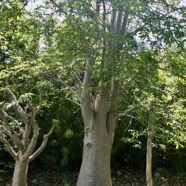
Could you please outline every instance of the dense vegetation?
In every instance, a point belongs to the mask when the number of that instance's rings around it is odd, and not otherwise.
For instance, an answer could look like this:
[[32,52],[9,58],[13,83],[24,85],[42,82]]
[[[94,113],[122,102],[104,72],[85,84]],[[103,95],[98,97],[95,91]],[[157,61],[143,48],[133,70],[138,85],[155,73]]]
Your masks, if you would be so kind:
[[[70,0],[58,1],[49,0],[38,2],[19,0],[3,0],[0,4],[0,138],[0,174],[4,174],[14,169],[13,186],[25,186],[27,177],[27,167],[29,163],[28,174],[39,167],[60,172],[68,171],[80,171],[77,186],[111,185],[110,166],[114,169],[116,165],[120,167],[146,170],[147,185],[152,186],[152,172],[160,167],[168,170],[185,171],[186,157],[185,158],[186,130],[186,78],[185,19],[186,9],[183,1],[165,0],[160,1],[152,0],[147,1],[131,0],[121,1],[117,0],[77,1]],[[16,166],[22,167],[25,172],[25,176],[16,172]],[[25,168],[21,164],[26,161]],[[11,155],[16,162],[15,166]]]

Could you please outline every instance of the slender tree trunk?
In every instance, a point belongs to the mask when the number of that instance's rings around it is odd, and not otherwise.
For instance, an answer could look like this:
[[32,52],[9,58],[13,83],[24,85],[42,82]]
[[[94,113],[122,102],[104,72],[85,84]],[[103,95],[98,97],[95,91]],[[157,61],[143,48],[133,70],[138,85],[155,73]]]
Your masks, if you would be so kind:
[[150,125],[148,128],[147,144],[147,148],[146,161],[146,180],[147,186],[153,186],[152,175],[152,133]]
[[146,162],[146,182],[147,186],[153,186],[152,171],[152,144],[153,136],[155,121],[155,113],[156,101],[154,100],[155,101],[151,101],[150,106],[149,116],[148,127],[147,143],[147,147]]
[[21,159],[17,159],[15,163],[14,171],[13,175],[12,186],[27,186],[27,176],[28,168],[29,160],[22,161]]

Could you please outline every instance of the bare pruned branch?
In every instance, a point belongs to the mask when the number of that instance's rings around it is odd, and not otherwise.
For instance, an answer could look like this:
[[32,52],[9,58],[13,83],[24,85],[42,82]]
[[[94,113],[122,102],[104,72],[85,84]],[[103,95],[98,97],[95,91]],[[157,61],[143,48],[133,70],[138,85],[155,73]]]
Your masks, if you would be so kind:
[[8,119],[6,119],[10,117],[4,110],[0,109],[0,118],[2,119],[1,123],[3,127],[3,132],[8,136],[14,141],[14,143],[21,152],[25,152],[25,149],[22,143],[20,138],[16,133],[12,127],[8,122]]
[[0,139],[6,147],[11,156],[15,159],[16,159],[17,155],[15,151],[13,149],[9,142],[4,138],[6,137],[4,137],[2,132],[0,132]]
[[30,161],[34,160],[34,159],[42,153],[46,146],[48,141],[49,136],[52,134],[55,128],[55,125],[53,125],[48,134],[44,135],[42,144],[41,145],[37,150],[37,151],[34,152],[29,158]]
[[24,123],[24,124],[28,124],[29,121],[27,116],[23,109],[22,108],[19,104],[15,96],[12,91],[8,88],[7,87],[7,92],[9,99],[15,104],[13,106],[15,111],[18,113]]
[[117,28],[115,29],[116,33],[120,33],[121,30],[122,20],[123,15],[122,17],[123,14],[123,10],[120,9],[118,12],[116,24],[115,27]]
[[41,89],[39,91],[39,105],[37,111],[36,109],[36,113],[39,113],[41,111],[43,102],[44,91]]
[[[11,116],[6,113],[5,111],[0,109],[0,113],[1,111],[0,115],[3,113],[4,116],[8,119],[13,122],[19,130],[19,131],[22,135],[24,132],[22,126],[21,128],[21,123],[19,122]],[[6,125],[10,127],[11,129],[11,126],[8,122],[8,120],[6,121]]]
[[85,121],[88,121],[90,117],[93,113],[92,107],[91,106],[92,100],[91,96],[91,92],[89,92],[92,84],[92,81],[90,75],[90,70],[93,66],[95,62],[95,60],[93,56],[94,53],[90,48],[88,52],[87,51],[86,62],[86,70],[84,75],[83,84],[83,89],[81,94],[82,102],[81,106],[84,122],[84,123],[88,123]]
[[111,20],[111,24],[112,28],[110,29],[113,29],[115,24],[116,16],[116,10],[114,9],[113,8]]
[[39,129],[37,125],[35,123],[33,126],[34,133],[32,137],[31,141],[24,155],[23,156],[23,160],[25,160],[29,158],[29,157],[33,152],[36,145],[39,133]]
[[125,14],[123,20],[123,21],[120,33],[123,35],[126,33],[127,24],[128,18],[129,13],[127,9],[125,12]]

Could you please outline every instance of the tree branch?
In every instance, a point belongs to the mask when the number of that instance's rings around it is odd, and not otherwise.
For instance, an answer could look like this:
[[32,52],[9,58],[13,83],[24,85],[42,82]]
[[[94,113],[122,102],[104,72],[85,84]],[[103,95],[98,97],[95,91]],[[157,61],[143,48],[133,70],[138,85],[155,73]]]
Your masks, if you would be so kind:
[[37,151],[34,152],[29,158],[30,161],[34,160],[37,156],[41,154],[45,148],[47,144],[49,136],[52,134],[55,128],[55,125],[53,125],[48,134],[44,135],[42,144],[41,145],[37,150]]
[[36,114],[40,112],[42,108],[43,100],[44,93],[40,88],[39,93],[39,105],[37,111],[36,109]]
[[125,14],[123,20],[123,21],[120,33],[123,35],[126,33],[127,24],[128,18],[129,13],[127,9],[125,12]]
[[114,8],[112,12],[111,23],[111,29],[114,29],[116,17],[116,10]]
[[39,129],[37,125],[35,123],[33,126],[34,133],[32,137],[31,141],[25,153],[22,158],[23,158],[23,161],[29,158],[29,157],[33,152],[36,145],[39,133]]
[[26,114],[19,104],[15,96],[12,91],[8,88],[7,87],[7,92],[9,99],[15,104],[13,106],[15,111],[18,113],[24,123],[24,124],[28,124],[28,119]]
[[106,51],[106,37],[105,39],[106,35],[105,37],[106,29],[106,9],[105,0],[102,0],[103,6],[103,29],[104,33],[103,38],[103,48],[102,53],[101,66],[101,70],[100,68],[101,74],[101,78],[102,80],[103,70],[105,65]]
[[91,107],[91,102],[92,102],[90,90],[92,82],[91,78],[89,74],[90,69],[92,68],[95,62],[93,55],[94,52],[90,49],[89,50],[87,53],[86,60],[86,68],[84,76],[83,85],[83,89],[81,95],[82,101],[81,106],[82,114],[84,121],[85,125],[89,119],[92,115],[93,113],[93,109]]
[[14,133],[12,133],[12,131],[14,132],[14,130],[10,124],[9,124],[7,119],[9,116],[6,112],[1,109],[0,110],[0,118],[4,121],[2,122],[1,122],[4,129],[4,133],[11,138],[14,142],[14,143],[20,151],[24,153],[25,151],[25,149],[21,141],[19,136],[15,133],[17,132]]
[[3,137],[3,134],[4,133],[0,132],[0,139],[6,147],[11,156],[15,159],[17,158],[17,154],[16,153],[13,149],[9,142]]
[[99,14],[100,12],[100,0],[97,0],[96,3],[96,13]]
[[107,123],[106,128],[107,126],[107,131],[110,137],[112,142],[113,142],[115,130],[116,125],[117,113],[117,107],[118,103],[117,102],[118,98],[119,82],[115,80],[112,80],[111,90],[110,103],[107,114]]
[[119,9],[117,18],[116,25],[115,24],[116,30],[115,28],[116,33],[120,33],[121,29],[122,19],[123,10]]
[[[19,130],[22,135],[24,132],[22,128],[21,126],[20,128],[21,123],[20,125],[20,122],[19,122],[11,116],[7,114],[4,110],[0,109],[0,113],[1,117],[0,115],[1,119],[3,114],[5,117],[6,118],[7,118],[13,122],[15,125],[16,123],[16,126]],[[4,123],[7,123],[5,124],[11,128],[10,130],[13,130],[11,126],[8,122],[8,120]]]
[[29,141],[29,137],[31,129],[31,125],[29,124],[30,125],[26,125],[25,128],[23,136],[23,143],[26,149],[28,147]]
[[60,7],[59,6],[54,0],[49,0],[58,8],[60,8],[58,9],[66,15],[68,15],[68,13]]

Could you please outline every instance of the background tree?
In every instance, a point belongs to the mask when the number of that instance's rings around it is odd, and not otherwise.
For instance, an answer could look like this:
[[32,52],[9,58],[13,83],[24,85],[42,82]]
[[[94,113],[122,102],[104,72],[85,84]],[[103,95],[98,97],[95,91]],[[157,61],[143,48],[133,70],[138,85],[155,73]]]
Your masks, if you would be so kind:
[[[147,137],[147,150],[146,171],[147,185],[152,185],[152,148],[154,147],[159,148],[165,151],[170,148],[170,142],[173,146],[174,143],[176,149],[183,147],[184,142],[185,140],[183,136],[185,136],[185,123],[183,115],[184,111],[183,106],[184,99],[180,98],[180,108],[173,106],[176,104],[177,106],[177,100],[173,99],[174,92],[176,85],[176,79],[181,76],[183,78],[180,69],[179,73],[175,73],[179,76],[177,77],[170,71],[164,67],[172,62],[166,63],[167,58],[165,57],[163,61],[159,62],[157,68],[154,68],[151,65],[151,75],[147,78],[148,82],[143,89],[138,89],[136,85],[135,88],[137,88],[133,93],[137,95],[135,99],[137,102],[133,106],[133,110],[129,115],[127,112],[124,114],[132,119],[140,121],[143,125],[138,126],[138,128],[134,129],[134,122],[130,124],[129,129],[132,135],[132,139],[128,138],[126,141],[130,142],[134,141],[134,146],[140,148],[143,142],[138,140],[145,134]],[[179,115],[171,115],[172,112],[170,108],[174,108],[174,111]],[[179,124],[175,122],[176,117],[180,117]],[[150,103],[155,101],[154,105],[152,110]],[[157,72],[152,76],[153,72],[153,68]],[[144,75],[143,78],[145,78],[149,75]],[[150,109],[151,114],[147,113]],[[170,115],[174,117],[170,119]],[[139,113],[136,113],[137,109]],[[142,127],[142,130],[138,129]],[[184,70],[184,64],[183,67],[183,72]],[[178,58],[174,60],[179,60]],[[177,62],[173,62],[176,64]],[[178,126],[182,125],[182,127]],[[184,84],[181,85],[184,86]]]
[[[3,2],[1,11],[3,15],[1,18],[2,29],[1,38],[2,43],[1,48],[1,58],[2,56],[0,77],[1,91],[0,122],[0,126],[1,130],[0,135],[0,139],[6,147],[8,151],[15,161],[15,165],[12,185],[27,185],[27,171],[29,162],[37,157],[44,149],[47,143],[49,137],[54,129],[54,125],[48,134],[44,135],[42,144],[37,150],[35,149],[39,133],[39,127],[36,121],[43,105],[43,97],[46,90],[45,88],[44,81],[40,81],[45,73],[46,71],[46,66],[42,63],[38,63],[40,60],[38,56],[38,50],[40,34],[40,28],[34,19],[29,18],[30,15],[24,10],[24,5],[18,1],[13,2]],[[38,98],[33,98],[33,94],[38,94]],[[35,86],[31,85],[32,83],[36,83]],[[11,13],[15,11],[15,15]],[[33,105],[37,103],[37,107]],[[6,93],[8,99],[6,99]],[[12,92],[16,91],[16,93]]]
[[[29,162],[36,158],[44,149],[47,143],[49,137],[52,133],[54,129],[54,124],[53,126],[48,134],[44,135],[42,144],[36,151],[35,148],[37,141],[39,133],[39,128],[36,122],[36,116],[39,112],[41,108],[42,104],[42,92],[40,95],[40,102],[37,110],[36,107],[35,108],[32,102],[31,94],[25,94],[20,97],[25,101],[21,103],[25,103],[28,110],[23,109],[12,91],[8,87],[4,89],[6,89],[8,97],[11,102],[5,107],[7,108],[12,106],[14,110],[20,118],[18,120],[14,113],[10,114],[6,112],[3,108],[3,104],[1,101],[0,116],[0,122],[1,126],[0,139],[3,142],[11,156],[14,158],[16,164],[15,165],[13,178],[12,185],[16,186],[17,185],[27,185],[27,174],[28,166]],[[31,136],[31,131],[33,133]]]

